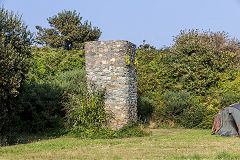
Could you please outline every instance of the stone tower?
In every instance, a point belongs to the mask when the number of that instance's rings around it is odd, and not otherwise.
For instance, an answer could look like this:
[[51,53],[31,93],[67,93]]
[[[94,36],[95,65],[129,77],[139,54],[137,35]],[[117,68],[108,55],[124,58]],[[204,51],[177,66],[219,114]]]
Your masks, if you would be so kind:
[[113,41],[94,41],[85,43],[85,51],[86,69],[87,81],[96,84],[98,87],[107,89],[106,90],[105,110],[111,115],[109,120],[110,122],[110,127],[113,129],[118,129],[126,125],[131,121],[137,121],[137,80],[135,66],[135,55],[136,45],[124,40],[115,40]]

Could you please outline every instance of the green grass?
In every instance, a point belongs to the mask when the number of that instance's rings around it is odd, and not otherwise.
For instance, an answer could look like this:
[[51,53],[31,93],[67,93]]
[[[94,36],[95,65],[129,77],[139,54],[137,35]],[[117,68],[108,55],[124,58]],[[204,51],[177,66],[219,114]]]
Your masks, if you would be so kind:
[[145,137],[137,137],[117,139],[82,139],[67,137],[63,137],[46,140],[41,140],[26,144],[20,144],[12,146],[0,147],[0,159],[16,159],[20,160],[31,159],[49,159],[53,160],[70,159],[197,159],[225,159],[227,160],[232,159],[236,160],[240,158],[239,148],[240,140],[239,138],[225,138],[218,136],[214,136],[210,135],[211,131],[209,130],[183,129],[152,129],[152,135]]

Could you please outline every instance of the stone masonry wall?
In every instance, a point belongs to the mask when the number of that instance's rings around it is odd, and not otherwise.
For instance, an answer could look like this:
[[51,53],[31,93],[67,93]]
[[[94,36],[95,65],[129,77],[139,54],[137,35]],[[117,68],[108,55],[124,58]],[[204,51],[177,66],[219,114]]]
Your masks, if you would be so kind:
[[106,93],[105,108],[107,112],[111,115],[110,122],[110,127],[113,129],[118,129],[126,125],[131,121],[137,121],[137,83],[135,65],[135,54],[136,46],[128,41],[120,40],[113,41],[98,41],[86,42],[85,46],[86,71],[88,83],[93,83],[102,88],[106,88]]

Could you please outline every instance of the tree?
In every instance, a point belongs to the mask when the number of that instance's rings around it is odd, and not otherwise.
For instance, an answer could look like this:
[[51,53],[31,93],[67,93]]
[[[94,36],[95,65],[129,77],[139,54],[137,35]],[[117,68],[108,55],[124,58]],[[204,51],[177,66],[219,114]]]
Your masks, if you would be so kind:
[[77,13],[75,9],[72,13],[72,11],[67,11],[65,10],[53,16],[48,18],[47,20],[50,25],[51,28],[43,28],[39,26],[35,26],[38,31],[36,39],[38,44],[45,45],[56,48],[64,48],[65,50],[78,49],[83,47],[83,42],[89,41],[93,41],[98,40],[101,34],[101,33],[100,29],[96,27],[92,27],[91,23],[88,23],[88,20],[83,23],[81,22],[82,18],[81,16],[80,18],[80,13]]
[[173,74],[171,79],[176,79],[177,82],[181,83],[182,89],[187,89],[187,90],[196,92],[198,94],[204,95],[209,94],[208,92],[212,87],[216,87],[218,83],[223,77],[225,73],[231,73],[236,67],[239,63],[239,56],[240,50],[238,44],[238,40],[230,39],[225,32],[218,32],[214,33],[209,31],[201,32],[197,30],[191,30],[187,32],[183,31],[175,38],[175,43],[171,49],[171,58],[169,58],[170,68]]
[[[28,72],[28,59],[31,53],[32,35],[27,29],[27,26],[23,22],[21,16],[15,14],[4,9],[5,8],[0,8],[0,97],[1,101],[0,108],[0,137],[3,132],[7,130],[7,129],[3,127],[10,126],[9,121],[13,119],[12,117],[15,113],[16,107],[15,101],[20,91],[21,86],[26,73]],[[0,144],[1,142],[1,136],[0,138]]]

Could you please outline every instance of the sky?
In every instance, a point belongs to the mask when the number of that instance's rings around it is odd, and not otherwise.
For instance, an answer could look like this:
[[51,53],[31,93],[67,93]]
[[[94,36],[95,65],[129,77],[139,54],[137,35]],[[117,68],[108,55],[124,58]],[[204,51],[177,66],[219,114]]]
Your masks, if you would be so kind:
[[208,30],[215,32],[224,31],[228,33],[231,38],[236,38],[240,40],[240,0],[0,0],[0,5],[5,7],[5,8],[21,15],[24,21],[32,32],[36,32],[35,26],[37,25],[48,28],[47,18],[51,17],[64,10],[75,10],[80,13],[84,20],[88,20],[94,26],[99,27],[102,32],[102,34],[99,40],[127,40],[138,45],[142,44],[143,40],[157,48],[169,47],[174,43],[173,38],[179,34],[181,30],[197,29],[205,31]]

